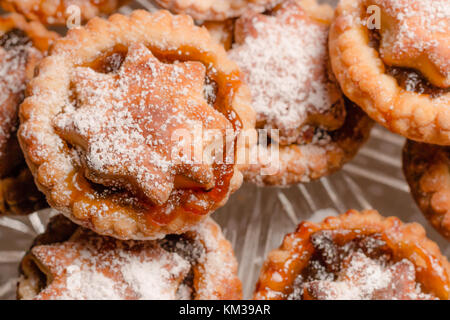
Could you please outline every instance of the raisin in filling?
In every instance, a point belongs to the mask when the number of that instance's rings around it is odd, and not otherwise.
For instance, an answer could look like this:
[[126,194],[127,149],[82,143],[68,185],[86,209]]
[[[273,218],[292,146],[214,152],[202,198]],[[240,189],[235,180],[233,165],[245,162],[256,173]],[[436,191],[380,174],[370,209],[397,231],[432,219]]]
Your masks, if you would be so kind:
[[[356,236],[349,241],[345,241],[346,235],[345,231],[340,233],[327,230],[314,233],[311,237],[311,241],[314,251],[307,265],[296,279],[294,283],[293,290],[287,299],[300,300],[304,298],[304,287],[309,283],[317,281],[336,281],[345,261],[352,254],[357,252],[363,254],[368,258],[384,264],[392,259],[392,254],[386,243],[382,238],[380,234],[374,234],[370,236]],[[350,230],[347,235],[350,235]]]
[[[420,72],[410,68],[398,67],[385,65],[386,73],[390,75],[395,78],[399,86],[404,90],[410,92],[414,92],[420,94],[424,94],[428,95],[432,98],[437,98],[450,92],[450,88],[440,88],[435,86],[428,81]],[[375,30],[370,30],[369,35],[369,46],[379,51],[380,43],[380,34]]]
[[190,238],[186,235],[168,235],[165,239],[161,240],[160,244],[163,249],[171,253],[175,253],[179,255],[184,259],[189,262],[191,266],[190,270],[184,279],[177,291],[177,295],[180,299],[187,300],[191,300],[195,298],[194,275],[194,269],[205,254],[205,248],[197,239]]
[[12,29],[0,37],[0,47],[8,51],[18,47],[22,47],[31,46],[31,40],[23,30],[17,29]]

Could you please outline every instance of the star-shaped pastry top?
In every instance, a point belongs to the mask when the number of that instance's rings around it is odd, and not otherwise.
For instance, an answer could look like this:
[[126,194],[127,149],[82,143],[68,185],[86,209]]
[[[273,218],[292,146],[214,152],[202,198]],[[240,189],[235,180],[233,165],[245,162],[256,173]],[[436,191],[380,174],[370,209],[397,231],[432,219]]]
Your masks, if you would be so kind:
[[377,5],[381,8],[381,36],[380,51],[383,61],[387,64],[393,66],[413,68],[419,71],[427,78],[429,82],[439,87],[450,88],[450,6],[448,0],[369,0],[368,2]]
[[31,251],[31,257],[47,277],[47,285],[35,298],[41,300],[67,299],[72,300],[113,300],[136,299],[167,299],[188,298],[189,288],[184,288],[183,281],[191,270],[190,262],[177,253],[166,251],[156,241],[134,242],[124,242],[112,238],[99,236],[92,232],[79,229],[69,241],[57,244],[36,246]]
[[407,260],[403,260],[389,265],[385,263],[371,259],[361,252],[354,252],[347,257],[343,262],[339,273],[335,281],[327,280],[318,280],[306,283],[304,287],[304,291],[303,295],[305,299],[336,300],[356,300],[367,299],[371,300],[414,299],[426,299],[432,297],[422,293],[417,290],[417,284],[415,280],[415,270],[413,264]]
[[268,15],[249,12],[237,20],[235,30],[236,46],[230,51],[229,55],[239,66],[243,72],[252,94],[252,105],[257,113],[257,126],[269,129],[279,129],[279,143],[284,144],[294,143],[300,138],[305,125],[319,126],[332,130],[341,127],[343,119],[331,115],[330,110],[342,97],[338,87],[328,79],[327,62],[328,57],[327,48],[328,25],[310,17],[302,7],[294,1],[287,1],[276,10],[274,15]]
[[[205,150],[212,145],[223,144],[224,131],[232,128],[231,124],[226,118],[207,103],[205,96],[205,82],[206,70],[204,65],[198,62],[184,62],[164,63],[157,59],[148,48],[141,44],[137,44],[130,47],[121,67],[115,72],[105,74],[83,67],[76,68],[73,77],[74,91],[78,105],[70,107],[55,119],[54,126],[63,139],[78,147],[85,176],[91,181],[108,186],[125,188],[157,205],[161,205],[167,201],[173,189],[184,188],[202,188],[208,190],[216,185],[212,164],[199,158],[196,147]],[[204,133],[203,139],[195,139],[193,133],[200,128]],[[221,136],[216,134],[204,134],[217,131],[223,132]]]

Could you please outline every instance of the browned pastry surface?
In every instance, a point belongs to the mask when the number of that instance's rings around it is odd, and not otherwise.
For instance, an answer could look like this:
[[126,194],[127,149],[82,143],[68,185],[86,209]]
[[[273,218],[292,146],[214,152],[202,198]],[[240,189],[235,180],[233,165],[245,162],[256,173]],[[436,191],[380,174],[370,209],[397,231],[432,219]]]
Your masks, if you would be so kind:
[[[223,48],[212,39],[206,30],[195,26],[191,18],[183,15],[174,16],[166,11],[151,13],[139,9],[129,16],[113,15],[107,21],[96,17],[84,27],[69,31],[66,37],[56,42],[49,56],[40,65],[39,74],[29,85],[29,95],[22,105],[21,112],[22,121],[19,136],[27,161],[38,183],[38,187],[45,193],[50,204],[74,221],[101,234],[126,239],[149,239],[160,238],[167,234],[184,232],[224,204],[228,198],[242,183],[242,175],[236,159],[250,144],[237,144],[241,132],[254,131],[254,113],[250,106],[249,89],[242,83],[239,68],[228,59]],[[193,136],[200,130],[201,137]]]
[[70,10],[72,6],[78,6],[81,20],[80,22],[86,21],[96,16],[112,14],[119,8],[129,2],[131,0],[1,0],[0,3],[4,10],[19,13],[31,20],[36,20],[48,25],[65,25],[72,15],[78,12]]
[[[442,145],[450,145],[450,18],[448,0],[341,0],[337,8],[335,17],[330,31],[329,46],[332,68],[343,91],[349,98],[365,110],[369,116],[393,132],[413,140]],[[379,18],[375,12],[380,12]]]
[[187,14],[198,20],[219,21],[223,21],[229,18],[238,17],[246,11],[251,10],[262,12],[272,7],[283,0],[201,0],[153,0],[157,5],[163,8],[168,9],[176,13],[182,13]]
[[428,239],[422,226],[416,223],[404,224],[396,217],[383,218],[377,211],[370,210],[365,212],[350,211],[335,217],[329,217],[320,223],[302,222],[294,233],[287,235],[279,249],[272,251],[263,265],[254,295],[255,299],[273,299],[277,300],[292,299],[332,300],[365,299],[373,300],[408,299],[437,299],[448,300],[450,295],[450,264],[434,242]]
[[[246,179],[260,185],[286,185],[313,180],[334,172],[354,156],[359,148],[368,138],[372,124],[368,117],[343,96],[329,68],[327,42],[329,26],[334,11],[327,5],[320,5],[314,0],[300,1],[289,0],[284,2],[270,11],[263,14],[251,11],[247,12],[235,22],[234,46],[229,52],[229,57],[239,65],[252,92],[252,105],[257,114],[257,128],[261,130],[258,138],[263,139],[255,149],[245,174]],[[263,142],[267,135],[267,147]]]
[[415,200],[426,217],[435,228],[445,237],[450,240],[450,148],[448,147],[415,142],[408,140],[404,147],[403,154],[403,168],[405,176],[410,186],[411,192]]
[[77,300],[110,299],[119,300],[178,299],[189,300],[242,299],[241,284],[236,274],[237,264],[230,244],[223,236],[218,225],[209,219],[183,235],[170,235],[159,241],[123,241],[98,235],[89,230],[77,226],[61,215],[52,218],[46,233],[38,237],[30,250],[21,263],[21,278],[19,282],[17,294],[19,299],[56,300],[62,299]]

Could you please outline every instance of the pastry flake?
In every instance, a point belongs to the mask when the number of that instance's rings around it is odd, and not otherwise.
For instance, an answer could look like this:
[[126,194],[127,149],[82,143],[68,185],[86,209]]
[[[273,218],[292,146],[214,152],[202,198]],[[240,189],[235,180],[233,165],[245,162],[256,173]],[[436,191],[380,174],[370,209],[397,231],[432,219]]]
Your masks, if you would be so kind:
[[445,238],[450,239],[450,160],[450,151],[448,147],[415,142],[408,140],[403,149],[403,169],[406,179],[410,186],[412,195],[425,216],[430,222]]
[[[330,33],[329,46],[332,68],[345,94],[362,108],[375,120],[393,132],[413,140],[447,146],[450,142],[448,119],[450,98],[449,91],[449,51],[450,37],[448,3],[442,0],[434,1],[428,0],[424,1],[410,0],[395,1],[385,0],[344,0],[339,3]],[[369,8],[377,8],[379,15],[379,28],[368,23],[371,18]]]
[[[74,13],[80,13],[81,23],[97,16],[106,15],[113,13],[119,8],[129,2],[129,0],[1,0],[0,4],[4,10],[11,12],[16,12],[25,16],[27,19],[39,21],[47,25],[65,25]],[[76,11],[72,10],[75,5],[79,9]]]
[[[269,140],[268,146],[260,144],[255,152],[258,156],[257,161],[253,161],[246,172],[246,179],[258,184],[279,185],[286,185],[315,179],[334,171],[354,156],[359,147],[369,135],[371,122],[344,97],[329,69],[327,44],[329,24],[334,11],[327,5],[320,5],[313,1],[285,1],[268,13],[247,12],[236,21],[235,32],[235,43],[228,56],[239,65],[252,92],[252,105],[257,114],[257,128],[265,130],[259,135],[267,133]],[[279,150],[279,161],[278,168],[268,175],[264,173],[276,160],[265,160],[266,155],[270,159],[270,148],[275,145]]]
[[[224,204],[228,198],[242,183],[242,174],[235,158],[237,154],[249,146],[236,144],[239,135],[246,130],[254,130],[254,114],[249,105],[248,91],[241,81],[239,68],[227,58],[224,50],[210,38],[206,30],[195,26],[188,16],[173,16],[164,10],[153,14],[143,11],[136,11],[129,17],[114,15],[108,20],[94,19],[84,28],[71,30],[64,39],[56,43],[49,57],[42,62],[39,74],[29,87],[30,95],[22,106],[23,123],[20,130],[20,137],[29,164],[50,204],[78,223],[99,233],[125,239],[149,239],[160,238],[167,234],[184,232]],[[200,138],[194,135],[199,126],[201,130]]]
[[416,223],[404,224],[395,217],[383,218],[374,210],[361,212],[351,211],[336,217],[329,217],[320,223],[302,222],[295,232],[286,236],[280,248],[271,252],[263,266],[255,292],[254,299],[297,300],[353,300],[391,300],[395,299],[408,300],[439,299],[448,300],[450,292],[450,265],[435,243],[426,238],[424,229]]
[[248,10],[252,10],[262,12],[271,8],[281,1],[279,0],[223,0],[219,1],[215,0],[153,0],[157,5],[163,8],[168,9],[176,13],[183,13],[192,16],[194,19],[212,21],[221,21],[239,16]]
[[237,263],[230,245],[223,237],[219,227],[210,219],[197,226],[193,230],[178,236],[173,235],[157,241],[122,241],[98,235],[89,230],[78,227],[61,216],[56,216],[51,222],[49,228],[60,231],[51,235],[48,230],[44,235],[39,237],[21,264],[21,277],[17,291],[19,299],[52,300],[170,300],[177,299],[187,300],[220,299],[238,299],[242,297],[241,284],[237,276]]

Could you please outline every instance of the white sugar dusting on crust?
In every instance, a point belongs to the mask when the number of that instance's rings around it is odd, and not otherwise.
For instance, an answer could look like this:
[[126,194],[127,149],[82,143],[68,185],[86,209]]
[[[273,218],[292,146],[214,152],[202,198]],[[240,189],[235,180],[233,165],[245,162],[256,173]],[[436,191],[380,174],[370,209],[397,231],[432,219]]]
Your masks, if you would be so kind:
[[[165,64],[161,62],[143,45],[136,45],[130,49],[121,67],[113,72],[105,74],[83,67],[76,68],[73,73],[75,91],[78,104],[66,108],[54,121],[55,126],[63,138],[76,146],[83,164],[87,169],[86,177],[93,182],[114,187],[123,187],[146,197],[156,204],[161,205],[167,201],[174,186],[174,176],[185,175],[194,181],[209,188],[213,187],[215,181],[211,166],[207,166],[195,161],[190,152],[185,152],[186,146],[173,138],[178,134],[190,135],[197,128],[224,130],[232,127],[225,117],[207,104],[204,94],[205,70],[204,66],[197,62]],[[209,136],[201,142],[206,146],[222,141],[217,137]],[[206,86],[206,93],[209,98],[214,95],[213,89]],[[186,140],[188,150],[194,150],[193,141]],[[113,63],[117,68],[120,64],[113,59]]]
[[[314,247],[314,253],[303,272],[297,276],[293,286],[293,291],[287,299],[299,299],[308,298],[324,300],[413,300],[436,299],[431,295],[423,292],[420,283],[416,281],[416,271],[412,262],[406,259],[395,262],[385,248],[386,242],[381,238],[369,236],[361,238],[357,241],[351,241],[338,246],[333,238],[333,231],[328,230],[313,234],[311,241]],[[339,231],[344,236],[351,231],[343,230]]]
[[381,6],[385,12],[396,19],[397,24],[394,31],[384,36],[389,37],[389,45],[393,46],[390,50],[399,55],[409,54],[410,50],[416,50],[418,54],[427,52],[429,57],[441,70],[445,77],[450,78],[450,5],[448,0],[372,0],[371,2]]
[[331,107],[331,103],[326,68],[328,27],[311,21],[306,18],[301,19],[291,15],[290,9],[275,16],[253,16],[250,21],[244,21],[245,24],[250,24],[253,29],[247,34],[243,43],[238,43],[229,53],[230,58],[236,62],[244,73],[252,94],[253,99],[252,104],[257,113],[259,122],[265,122],[267,128],[277,128],[283,130],[294,130],[300,127],[307,119],[309,112],[323,112]]
[[[122,241],[107,237],[103,237],[84,229],[78,229],[72,239],[58,244],[37,246],[32,249],[32,254],[38,262],[48,270],[50,282],[35,298],[40,299],[75,300],[121,300],[125,299],[156,300],[188,300],[193,298],[212,299],[220,298],[221,290],[227,291],[228,282],[236,277],[236,263],[231,250],[225,252],[222,241],[224,241],[219,228],[216,224],[209,220],[195,227],[188,235],[175,236],[156,241]],[[190,277],[195,277],[195,281]]]

